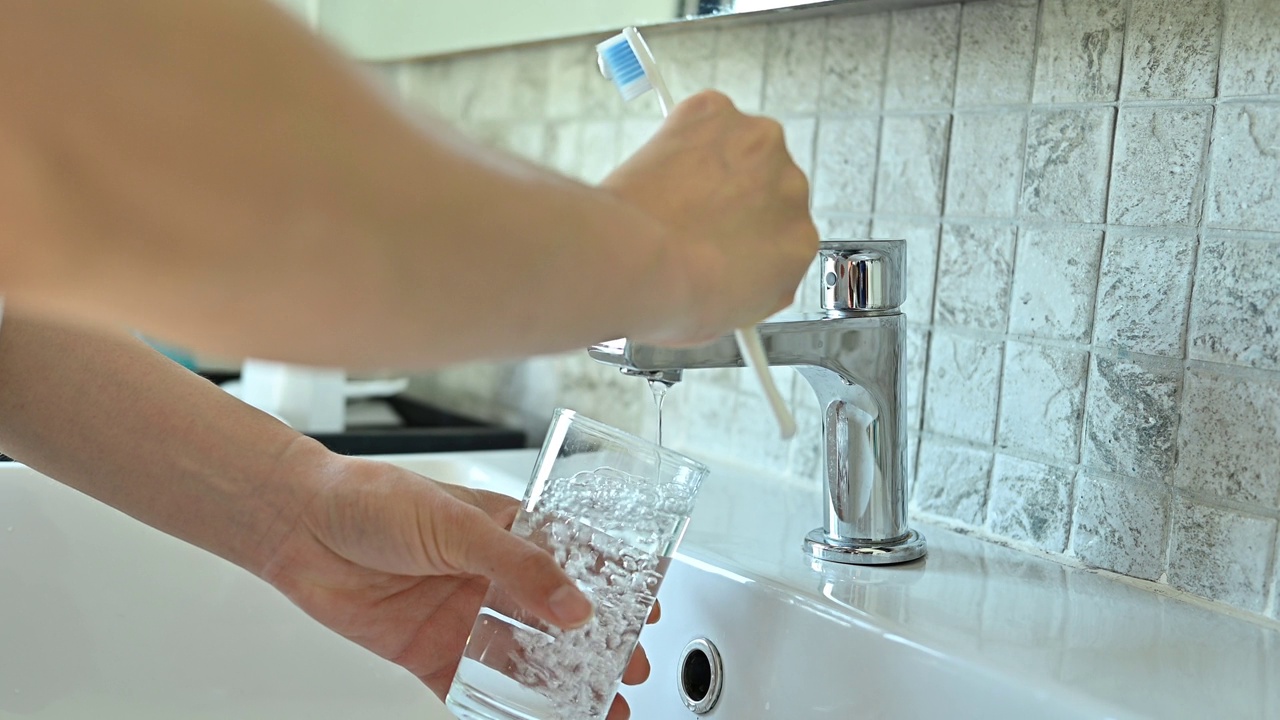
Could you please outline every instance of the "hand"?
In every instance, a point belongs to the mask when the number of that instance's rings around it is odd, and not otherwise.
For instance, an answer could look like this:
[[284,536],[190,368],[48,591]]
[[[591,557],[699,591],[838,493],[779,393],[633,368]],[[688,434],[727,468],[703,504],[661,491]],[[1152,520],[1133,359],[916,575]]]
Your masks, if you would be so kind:
[[[408,669],[442,699],[447,692],[490,581],[499,582],[525,609],[563,628],[578,626],[590,619],[590,603],[574,588],[567,600],[557,604],[555,592],[573,585],[549,554],[508,532],[520,503],[506,496],[439,483],[388,464],[336,456],[319,449],[303,464],[318,467],[322,485],[262,573],[264,578],[314,618],[345,637]],[[642,649],[638,649],[625,673],[623,683],[636,684],[648,678],[649,664]],[[624,699],[616,697],[607,720],[625,720],[631,715]],[[649,622],[657,620],[657,607]]]
[[750,325],[790,304],[802,275],[816,254],[818,237],[808,208],[809,185],[786,149],[781,125],[771,119],[744,115],[725,96],[709,90],[679,104],[655,136],[602,182],[600,186],[667,226],[679,242],[691,244],[697,270],[688,322],[660,337],[638,339],[671,344],[705,341],[738,327]]

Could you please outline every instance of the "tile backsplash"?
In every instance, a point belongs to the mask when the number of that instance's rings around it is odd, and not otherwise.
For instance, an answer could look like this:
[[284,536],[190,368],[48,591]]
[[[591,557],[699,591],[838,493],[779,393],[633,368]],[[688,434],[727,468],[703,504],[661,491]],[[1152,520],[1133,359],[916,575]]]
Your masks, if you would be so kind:
[[[914,513],[1035,551],[1169,586],[1280,620],[1280,129],[1280,3],[1268,0],[989,0],[872,15],[780,16],[764,23],[697,24],[648,34],[677,97],[711,86],[729,94],[740,107],[780,118],[794,156],[811,177],[813,206],[824,238],[901,237],[909,242],[908,408]],[[651,101],[624,106],[595,70],[592,42],[574,41],[377,68],[410,106],[443,115],[479,138],[588,181],[597,181],[650,134],[659,122]],[[654,411],[647,387],[577,353],[516,363],[467,365],[416,378],[414,392],[456,410],[523,426],[540,437],[553,407],[564,404],[632,431],[652,433]],[[694,453],[819,479],[817,403],[792,370],[774,370],[801,422],[800,437],[789,446],[778,441],[764,399],[743,370],[690,372],[668,397],[666,424],[671,443]],[[800,303],[817,303],[812,279],[801,286]]]

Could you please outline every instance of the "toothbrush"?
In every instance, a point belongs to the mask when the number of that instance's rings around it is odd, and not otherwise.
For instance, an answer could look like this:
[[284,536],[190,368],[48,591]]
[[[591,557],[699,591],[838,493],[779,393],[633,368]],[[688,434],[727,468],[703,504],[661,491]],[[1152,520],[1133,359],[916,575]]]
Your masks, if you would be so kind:
[[[635,27],[627,27],[619,34],[597,45],[597,50],[600,70],[605,77],[613,82],[625,101],[631,101],[652,89],[657,96],[662,115],[666,118],[674,104],[673,100],[649,48]],[[789,439],[796,433],[796,422],[780,393],[768,368],[761,339],[755,326],[734,330],[737,344],[747,366],[758,378],[780,428],[783,439]]]

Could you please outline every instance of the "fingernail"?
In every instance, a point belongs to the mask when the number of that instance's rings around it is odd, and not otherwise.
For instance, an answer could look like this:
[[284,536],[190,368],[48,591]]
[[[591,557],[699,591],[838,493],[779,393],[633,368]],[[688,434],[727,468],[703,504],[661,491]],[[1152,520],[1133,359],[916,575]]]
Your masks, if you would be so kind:
[[575,586],[565,585],[556,590],[549,598],[549,606],[558,623],[564,627],[576,627],[584,624],[590,620],[594,613],[594,609],[591,603]]

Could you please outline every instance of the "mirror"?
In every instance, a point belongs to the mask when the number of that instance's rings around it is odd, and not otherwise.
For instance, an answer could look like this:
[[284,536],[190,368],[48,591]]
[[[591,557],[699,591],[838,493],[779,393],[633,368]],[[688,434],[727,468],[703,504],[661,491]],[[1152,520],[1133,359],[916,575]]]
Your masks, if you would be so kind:
[[319,30],[354,57],[365,61],[390,61],[611,32],[632,24],[639,27],[686,22],[705,18],[766,12],[806,5],[812,9],[840,5],[868,11],[937,3],[941,0],[831,0],[539,0],[468,0],[446,4],[429,0],[312,0],[311,14]]

